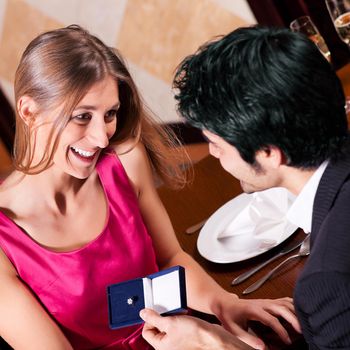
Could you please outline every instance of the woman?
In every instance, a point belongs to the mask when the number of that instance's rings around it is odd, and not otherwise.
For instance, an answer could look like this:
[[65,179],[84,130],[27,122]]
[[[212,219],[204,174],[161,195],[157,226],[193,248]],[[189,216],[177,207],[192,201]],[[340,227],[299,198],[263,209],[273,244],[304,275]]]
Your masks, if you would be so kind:
[[42,34],[31,42],[24,53],[16,73],[15,90],[17,113],[14,155],[15,170],[1,186],[0,207],[0,335],[16,349],[144,349],[148,347],[142,338],[140,326],[109,330],[108,323],[106,288],[109,284],[143,276],[173,265],[182,265],[187,269],[188,305],[194,309],[215,314],[229,330],[255,347],[261,347],[262,342],[244,330],[247,319],[259,320],[275,329],[284,340],[288,341],[288,335],[275,316],[282,316],[298,328],[290,298],[273,301],[244,301],[220,288],[191,258],[182,251],[176,239],[168,216],[157,195],[153,182],[153,171],[169,182],[176,173],[176,168],[169,166],[165,135],[148,117],[128,70],[118,54],[78,26],[71,26]]

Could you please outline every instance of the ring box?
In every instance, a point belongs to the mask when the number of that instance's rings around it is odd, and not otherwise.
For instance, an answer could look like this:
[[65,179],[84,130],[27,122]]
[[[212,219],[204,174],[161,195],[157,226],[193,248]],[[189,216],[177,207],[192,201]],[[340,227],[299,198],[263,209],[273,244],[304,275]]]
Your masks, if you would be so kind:
[[132,325],[139,324],[143,322],[139,315],[140,310],[147,308],[152,309],[163,315],[183,312],[187,307],[185,276],[185,269],[179,265],[144,277],[131,280],[111,285],[107,287],[109,318],[109,325],[111,329],[115,329]]

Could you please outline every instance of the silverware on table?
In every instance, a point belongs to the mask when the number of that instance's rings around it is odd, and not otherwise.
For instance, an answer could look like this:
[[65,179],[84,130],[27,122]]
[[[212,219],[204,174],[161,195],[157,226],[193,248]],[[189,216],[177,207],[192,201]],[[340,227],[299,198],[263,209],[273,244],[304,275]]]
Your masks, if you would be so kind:
[[302,240],[298,242],[297,243],[293,242],[289,244],[285,247],[276,255],[272,257],[266,261],[251,269],[243,273],[237,277],[232,280],[231,285],[236,285],[243,282],[261,269],[270,263],[274,261],[284,255],[289,253],[299,247],[303,242],[303,240]]
[[185,231],[186,234],[192,234],[199,230],[206,223],[207,219],[204,220],[198,223],[187,228]]
[[268,273],[249,287],[243,291],[243,294],[248,294],[254,291],[260,287],[262,285],[278,270],[288,262],[295,258],[304,257],[309,255],[310,253],[310,235],[308,235],[304,240],[302,243],[298,253],[287,258],[274,268]]

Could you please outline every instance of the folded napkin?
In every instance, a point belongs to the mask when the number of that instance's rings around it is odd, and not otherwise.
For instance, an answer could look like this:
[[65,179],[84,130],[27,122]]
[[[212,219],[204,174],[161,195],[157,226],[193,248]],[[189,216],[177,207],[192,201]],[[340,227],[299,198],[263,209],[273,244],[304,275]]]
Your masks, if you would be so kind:
[[286,214],[291,204],[291,196],[287,190],[282,188],[275,188],[251,194],[251,199],[247,205],[234,217],[230,219],[216,238],[224,244],[230,244],[236,246],[232,248],[240,249],[248,247],[253,248],[260,242],[264,240],[273,244],[278,241],[284,231],[286,224]]

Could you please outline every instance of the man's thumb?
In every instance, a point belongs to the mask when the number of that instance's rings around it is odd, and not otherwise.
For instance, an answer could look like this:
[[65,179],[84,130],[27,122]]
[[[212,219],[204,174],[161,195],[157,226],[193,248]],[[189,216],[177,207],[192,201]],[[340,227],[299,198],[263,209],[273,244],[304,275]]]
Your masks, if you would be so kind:
[[164,318],[159,315],[158,313],[151,309],[144,309],[140,311],[140,317],[147,323],[159,329],[160,327],[163,323]]

